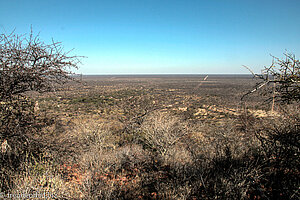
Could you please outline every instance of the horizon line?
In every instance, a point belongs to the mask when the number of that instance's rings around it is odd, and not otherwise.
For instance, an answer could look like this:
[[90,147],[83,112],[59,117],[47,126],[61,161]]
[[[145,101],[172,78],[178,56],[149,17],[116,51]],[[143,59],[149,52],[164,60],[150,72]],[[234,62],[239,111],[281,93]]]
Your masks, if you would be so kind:
[[80,73],[75,73],[75,75],[83,75],[87,76],[90,75],[95,76],[100,75],[98,76],[105,75],[253,75],[250,73],[110,73],[96,74],[86,73],[88,74]]

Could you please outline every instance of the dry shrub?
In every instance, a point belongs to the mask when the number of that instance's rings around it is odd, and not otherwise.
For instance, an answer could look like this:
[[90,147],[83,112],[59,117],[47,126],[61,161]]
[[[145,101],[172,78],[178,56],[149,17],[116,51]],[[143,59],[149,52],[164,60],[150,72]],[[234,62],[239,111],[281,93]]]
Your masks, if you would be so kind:
[[141,128],[143,135],[144,142],[147,146],[149,148],[163,156],[167,154],[170,149],[178,143],[184,136],[188,134],[188,127],[187,123],[181,120],[177,117],[163,112],[154,112],[145,118]]
[[215,153],[214,157],[229,157],[233,159],[238,159],[242,157],[246,154],[253,148],[255,148],[259,146],[258,140],[256,139],[254,134],[250,132],[246,132],[240,131],[237,128],[237,122],[231,120],[226,122],[226,124],[213,128],[211,132],[208,132],[209,136],[206,137],[210,137],[210,145],[214,145]]
[[143,169],[147,168],[152,161],[149,154],[138,145],[120,146],[118,144],[121,136],[114,133],[115,127],[109,125],[116,125],[113,123],[99,119],[93,119],[92,116],[73,120],[70,130],[65,131],[65,135],[60,139],[59,146],[63,147],[72,148],[75,153],[76,151],[77,156],[72,156],[73,160],[69,160],[76,163],[80,166],[83,177],[79,189],[84,197],[90,199],[113,199],[123,197],[133,197],[141,193],[141,179],[139,175]]
[[90,198],[111,199],[117,198],[134,199],[138,196],[142,194],[145,189],[146,188],[142,188],[142,183],[145,176],[148,172],[152,170],[151,167],[153,160],[153,158],[150,153],[142,149],[142,147],[138,145],[128,145],[130,146],[118,147],[112,151],[106,150],[98,153],[101,154],[101,161],[95,160],[89,160],[90,164],[88,169],[91,175],[84,185],[86,195]]
[[9,193],[15,194],[19,193],[26,194],[44,193],[48,195],[53,195],[53,197],[61,197],[66,196],[67,189],[69,190],[65,184],[65,182],[55,168],[51,162],[44,160],[37,160],[32,163],[24,163],[26,170],[15,177],[14,180],[16,187]]
[[157,197],[157,199],[178,199],[183,200],[190,199],[191,197],[192,186],[187,184],[182,186],[177,184],[164,183],[162,182],[163,183],[158,183],[156,187],[160,194],[154,193],[152,195],[154,198]]
[[[198,190],[197,196],[205,194],[208,198],[237,199],[255,199],[259,198],[266,199],[298,199],[299,173],[299,161],[298,157],[299,153],[299,111],[293,107],[293,109],[285,110],[285,112],[280,112],[280,116],[271,118],[261,119],[257,119],[255,123],[246,124],[245,134],[251,135],[252,137],[227,134],[225,138],[220,137],[220,133],[214,136],[217,140],[222,141],[216,149],[217,153],[208,167],[207,172],[204,176],[204,180],[206,187]],[[235,147],[241,145],[243,150],[234,151]],[[246,139],[243,143],[243,136]],[[236,134],[240,132],[232,131]],[[251,139],[253,142],[246,141]]]
[[[70,121],[65,119],[56,119],[56,123],[43,129],[44,135],[40,135],[38,138],[43,145],[44,143],[44,150],[51,159],[46,161],[42,160],[36,160],[33,165],[29,162],[24,164],[25,172],[20,174],[15,182],[17,185],[16,189],[28,192],[42,191],[51,192],[55,191],[55,195],[59,195],[59,198],[75,198],[79,199],[85,197],[89,197],[90,186],[97,171],[103,171],[105,159],[110,159],[110,154],[116,147],[114,142],[118,140],[111,133],[105,121],[95,118],[83,116]],[[106,193],[109,190],[103,189]],[[42,185],[39,181],[43,181]]]
[[191,152],[186,149],[186,147],[177,145],[179,146],[175,146],[171,147],[170,148],[166,154],[163,157],[164,164],[168,165],[172,168],[177,169],[181,169],[192,164],[193,164],[194,161],[192,157]]
[[12,176],[19,171],[23,170],[22,167],[22,163],[28,161],[28,156],[38,156],[41,151],[41,144],[35,138],[39,131],[41,126],[43,126],[43,123],[38,121],[34,113],[34,107],[31,101],[24,97],[19,96],[11,99],[7,99],[0,102],[0,143],[1,147],[0,158],[0,189],[5,191],[13,187],[13,183],[11,179]]
[[[252,185],[251,192],[261,196],[265,196],[273,198],[280,196],[280,198],[287,199],[299,199],[299,183],[300,178],[299,173],[299,161],[300,145],[299,130],[300,118],[299,105],[281,106],[280,116],[277,118],[263,120],[260,127],[255,129],[257,136],[261,143],[263,151],[263,162],[260,166],[261,170],[260,179]],[[258,188],[264,188],[259,190]]]
[[96,119],[90,116],[81,116],[74,119],[69,120],[65,119],[57,119],[55,124],[46,128],[43,130],[46,134],[41,138],[45,144],[47,149],[53,156],[57,158],[63,162],[77,162],[83,158],[82,155],[87,154],[93,155],[93,152],[99,152],[103,149],[115,149],[115,144],[118,139],[112,134],[108,125],[106,123],[110,123],[102,119]]

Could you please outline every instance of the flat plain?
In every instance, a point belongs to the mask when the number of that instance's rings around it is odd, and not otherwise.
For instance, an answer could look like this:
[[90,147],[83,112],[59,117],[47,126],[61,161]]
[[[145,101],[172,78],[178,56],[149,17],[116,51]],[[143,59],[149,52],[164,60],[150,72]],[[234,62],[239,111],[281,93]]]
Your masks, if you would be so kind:
[[[262,94],[254,93],[241,100],[242,96],[252,90],[258,82],[249,75],[102,75],[76,76],[76,82],[68,83],[55,92],[39,94],[35,93],[28,94],[34,99],[36,118],[47,119],[40,133],[33,136],[43,150],[39,160],[26,166],[26,173],[18,176],[13,180],[19,190],[26,191],[34,189],[54,193],[60,198],[89,199],[257,199],[267,197],[296,197],[298,169],[293,162],[298,162],[293,151],[271,137],[279,130],[292,130],[295,125],[292,117],[286,117],[282,111],[287,109],[276,103],[274,112],[270,112],[270,105]],[[282,190],[281,184],[290,185],[290,190]],[[297,111],[294,106],[289,113]],[[289,165],[281,164],[288,160]]]

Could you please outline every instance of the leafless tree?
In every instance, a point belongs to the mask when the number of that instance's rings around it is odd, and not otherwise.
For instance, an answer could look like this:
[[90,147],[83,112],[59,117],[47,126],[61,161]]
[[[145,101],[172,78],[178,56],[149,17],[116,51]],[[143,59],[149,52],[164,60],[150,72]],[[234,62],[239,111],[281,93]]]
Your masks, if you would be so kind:
[[0,154],[0,190],[3,191],[10,189],[13,183],[11,178],[28,156],[25,155],[37,155],[40,150],[40,144],[33,135],[42,133],[39,129],[43,126],[43,122],[37,119],[34,110],[34,102],[24,94],[29,91],[45,92],[54,90],[56,85],[62,84],[69,80],[73,79],[71,70],[77,68],[80,61],[78,56],[68,56],[69,52],[65,52],[61,44],[52,40],[52,44],[46,44],[39,39],[39,35],[34,36],[33,31],[28,35],[19,35],[14,33],[6,34],[0,34],[0,145],[1,149]]
[[271,95],[270,100],[274,100],[276,99],[281,102],[287,103],[298,102],[300,101],[300,63],[299,59],[296,59],[295,55],[291,53],[284,53],[285,58],[281,59],[277,57],[271,56],[273,57],[273,61],[270,67],[265,67],[261,74],[254,74],[251,69],[245,66],[255,77],[262,81],[260,81],[253,90],[250,91],[243,96],[242,101],[245,96],[257,91],[262,88],[268,86],[272,86],[267,90]]
[[33,91],[44,92],[53,90],[55,84],[60,84],[64,83],[68,80],[72,79],[71,70],[78,67],[79,61],[78,56],[68,56],[69,52],[64,52],[63,48],[60,42],[54,42],[53,39],[51,44],[46,44],[39,39],[39,35],[34,35],[32,31],[29,35],[18,35],[14,33],[0,35],[0,99],[3,100],[18,94],[19,95],[28,91]]

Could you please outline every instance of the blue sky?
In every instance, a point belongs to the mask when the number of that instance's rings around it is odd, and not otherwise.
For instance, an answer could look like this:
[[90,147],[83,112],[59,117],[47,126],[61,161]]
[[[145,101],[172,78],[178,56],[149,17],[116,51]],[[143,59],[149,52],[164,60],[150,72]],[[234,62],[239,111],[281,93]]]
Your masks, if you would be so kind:
[[0,32],[9,32],[16,28],[16,33],[29,33],[31,24],[35,33],[40,32],[40,38],[48,43],[52,39],[62,42],[66,50],[74,49],[73,54],[85,56],[78,72],[86,74],[122,74],[175,73],[199,73],[203,74],[218,73],[249,73],[242,65],[247,65],[257,72],[264,66],[268,66],[272,60],[270,54],[280,57],[287,50],[300,56],[300,0],[184,0],[180,1],[174,0],[112,0],[108,1],[94,0],[86,1],[68,0],[0,0]]

